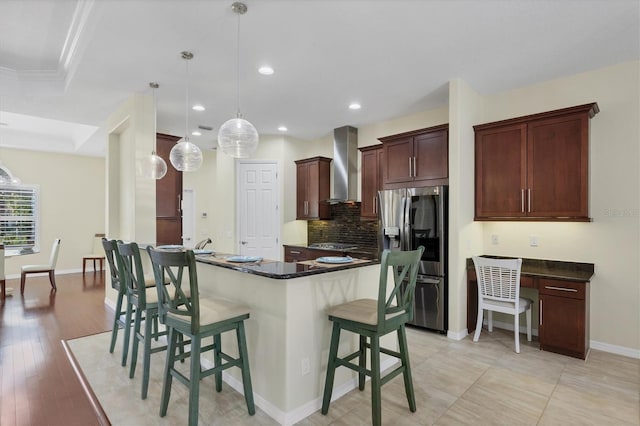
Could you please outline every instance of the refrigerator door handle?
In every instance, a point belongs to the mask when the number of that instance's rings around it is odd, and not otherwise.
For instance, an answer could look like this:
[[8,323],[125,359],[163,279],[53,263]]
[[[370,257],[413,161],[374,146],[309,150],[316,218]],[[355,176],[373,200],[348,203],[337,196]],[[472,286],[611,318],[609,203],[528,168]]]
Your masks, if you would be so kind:
[[411,250],[410,235],[410,226],[409,219],[410,215],[411,201],[410,194],[407,193],[403,198],[402,204],[403,208],[402,219],[402,225],[401,250]]

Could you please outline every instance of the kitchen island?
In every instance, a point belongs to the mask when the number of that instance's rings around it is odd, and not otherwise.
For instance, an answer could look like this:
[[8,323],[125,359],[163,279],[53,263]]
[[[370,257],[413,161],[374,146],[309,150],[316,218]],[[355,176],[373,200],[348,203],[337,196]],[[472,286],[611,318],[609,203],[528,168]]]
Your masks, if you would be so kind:
[[[293,263],[264,260],[256,263],[236,263],[228,261],[226,255],[196,255],[200,294],[204,297],[223,298],[249,305],[252,314],[246,322],[247,341],[255,402],[261,409],[281,424],[290,425],[317,411],[321,405],[331,331],[331,324],[325,312],[327,307],[360,298],[377,298],[380,265],[377,261],[356,259],[352,262],[343,264],[324,264],[314,261]],[[336,399],[354,388],[357,382],[357,375],[349,369],[337,369],[333,394]],[[349,333],[342,333],[340,344],[341,354],[357,347],[357,337]],[[241,393],[242,387],[239,371],[231,369],[224,373],[225,381]],[[235,336],[223,336],[223,343],[232,354],[236,349]],[[398,348],[394,335],[383,339],[383,345],[392,349]],[[383,369],[389,367],[396,360],[385,357],[382,362]]]

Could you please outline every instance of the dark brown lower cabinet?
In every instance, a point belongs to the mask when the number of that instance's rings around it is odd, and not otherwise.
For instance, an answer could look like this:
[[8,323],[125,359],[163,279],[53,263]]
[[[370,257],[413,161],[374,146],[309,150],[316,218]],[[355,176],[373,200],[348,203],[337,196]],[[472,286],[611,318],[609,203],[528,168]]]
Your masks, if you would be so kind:
[[585,359],[589,345],[589,325],[587,320],[588,316],[589,302],[588,298],[589,290],[589,283],[547,279],[539,279],[538,287],[539,291],[539,336],[541,349],[559,353],[579,358]]

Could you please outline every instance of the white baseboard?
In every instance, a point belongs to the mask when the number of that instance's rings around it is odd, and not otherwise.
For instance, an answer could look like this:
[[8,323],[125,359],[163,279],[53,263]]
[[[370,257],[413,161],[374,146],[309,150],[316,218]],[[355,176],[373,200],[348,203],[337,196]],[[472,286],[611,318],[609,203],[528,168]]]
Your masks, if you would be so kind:
[[601,342],[590,340],[590,348],[624,356],[631,357],[631,358],[640,359],[640,350]]
[[447,332],[447,338],[459,341],[460,340],[464,339],[469,333],[468,334],[468,329],[464,328],[462,331],[456,332],[449,330]]
[[[590,340],[589,344],[590,348],[606,352],[638,359],[640,359],[640,350],[596,341]],[[494,327],[514,331],[513,323],[507,323],[493,320]],[[532,327],[532,335],[538,336],[538,329]],[[526,333],[526,325],[520,328],[520,333]],[[483,325],[487,325],[486,320]]]
[[[260,395],[254,392],[254,401],[256,405],[277,422],[284,426],[290,426],[304,419],[320,409],[322,405],[322,396],[316,399],[308,402],[288,412],[283,411],[269,402]],[[358,386],[358,380],[356,376],[352,381],[349,381],[333,390],[331,401],[335,401]],[[229,374],[223,371],[223,380],[236,391],[244,396],[244,391],[242,382]],[[400,361],[394,358],[388,358],[381,362],[381,372],[391,367]],[[210,361],[206,359],[202,359],[202,363],[203,367],[209,368],[213,366]],[[371,379],[367,376],[367,381]]]

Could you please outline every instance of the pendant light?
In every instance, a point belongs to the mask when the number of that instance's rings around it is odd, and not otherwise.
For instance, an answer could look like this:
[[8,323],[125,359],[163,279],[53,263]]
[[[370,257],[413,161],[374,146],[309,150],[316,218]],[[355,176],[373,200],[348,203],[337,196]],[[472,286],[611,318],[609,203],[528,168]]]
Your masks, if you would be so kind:
[[188,61],[193,58],[193,53],[186,51],[182,51],[181,56],[185,61],[187,73],[186,98],[185,107],[185,136],[171,149],[170,156],[170,161],[175,168],[180,171],[195,171],[199,169],[203,160],[203,156],[202,152],[198,146],[189,141],[189,124],[188,120],[189,112],[189,80]]
[[239,82],[240,78],[240,15],[247,13],[247,7],[244,3],[238,2],[232,3],[232,10],[238,15],[237,36],[237,85],[236,89],[237,101],[237,116],[227,121],[220,127],[218,135],[218,143],[223,153],[232,157],[239,158],[247,158],[255,151],[258,145],[259,138],[258,133],[254,126],[248,121],[242,118],[240,110]]
[[150,82],[149,85],[152,89],[153,93],[154,111],[153,109],[154,116],[153,137],[154,139],[152,152],[150,156],[145,158],[141,163],[141,173],[145,178],[160,180],[167,174],[167,165],[164,159],[157,155],[155,149],[156,144],[155,140],[157,131],[157,102],[155,93],[155,89],[159,88],[159,84],[154,82]]

